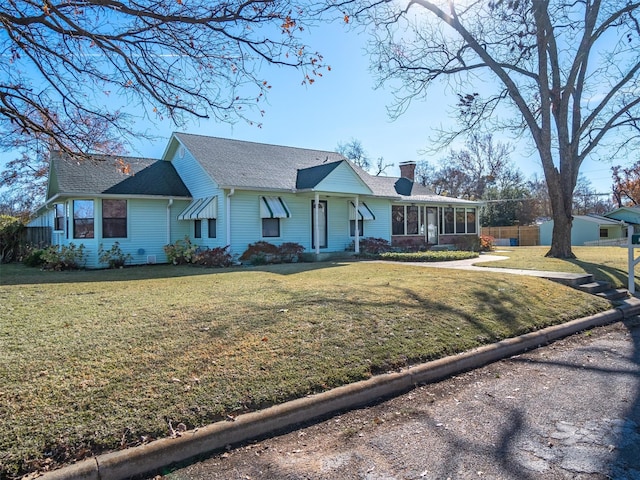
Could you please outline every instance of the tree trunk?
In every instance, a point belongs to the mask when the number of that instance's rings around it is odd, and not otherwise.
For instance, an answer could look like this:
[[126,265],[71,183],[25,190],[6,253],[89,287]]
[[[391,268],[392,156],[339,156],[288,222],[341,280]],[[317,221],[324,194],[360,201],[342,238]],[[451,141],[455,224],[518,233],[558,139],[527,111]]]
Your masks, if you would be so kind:
[[[565,170],[564,175],[560,175],[555,168],[551,167],[551,162],[546,157],[547,162],[542,164],[546,166],[545,172],[547,180],[547,184],[553,219],[554,223],[552,235],[551,249],[547,252],[546,256],[550,257],[568,259],[576,258],[572,251],[571,238],[571,233],[573,217],[573,193],[575,186],[575,180],[571,180],[577,175],[570,176]],[[565,169],[570,169],[565,163]]]
[[545,257],[564,258],[576,258],[572,251],[571,244],[571,239],[572,217],[568,217],[564,215],[554,215],[554,223],[552,235],[552,242],[550,250],[546,253]]

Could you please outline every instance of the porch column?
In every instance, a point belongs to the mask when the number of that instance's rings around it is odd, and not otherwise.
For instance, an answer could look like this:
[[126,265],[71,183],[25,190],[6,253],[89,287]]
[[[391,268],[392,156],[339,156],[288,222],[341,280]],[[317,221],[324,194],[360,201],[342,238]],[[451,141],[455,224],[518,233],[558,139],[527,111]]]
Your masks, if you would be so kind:
[[320,255],[319,237],[320,239],[319,230],[319,193],[316,192],[314,199],[314,213],[313,217],[314,227],[314,235],[315,249],[316,255]]
[[355,208],[355,242],[354,240],[355,252],[356,254],[360,252],[359,243],[360,237],[358,216],[359,214],[359,198],[357,195],[354,200]]

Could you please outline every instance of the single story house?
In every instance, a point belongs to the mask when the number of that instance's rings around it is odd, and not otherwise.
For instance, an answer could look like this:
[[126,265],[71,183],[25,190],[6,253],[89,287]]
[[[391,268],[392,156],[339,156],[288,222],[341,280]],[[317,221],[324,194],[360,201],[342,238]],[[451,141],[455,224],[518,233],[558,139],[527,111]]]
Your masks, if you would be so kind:
[[[587,244],[606,244],[617,239],[625,238],[627,234],[627,224],[622,220],[613,218],[609,218],[609,213],[605,216],[595,215],[577,215],[573,217],[573,221],[571,235],[571,244],[575,246],[581,246]],[[542,223],[540,226],[540,245],[551,245],[554,221],[550,220]]]
[[605,216],[608,218],[616,220],[623,221],[628,224],[633,225],[637,230],[640,225],[640,206],[624,206],[607,213]]
[[53,151],[51,155],[46,202],[29,226],[51,227],[51,241],[53,245],[84,244],[88,268],[99,268],[98,253],[101,246],[107,251],[117,241],[123,252],[132,255],[132,264],[163,263],[167,261],[163,247],[186,237],[203,248],[228,246],[232,254],[241,255],[251,243],[264,240],[277,245],[287,242],[299,243],[310,253],[343,252],[350,248],[358,252],[361,238],[372,237],[385,239],[396,245],[416,244],[429,246],[454,243],[458,237],[479,235],[478,202],[439,196],[414,181],[415,162],[401,163],[402,178],[372,176],[337,153],[174,132],[161,159],[92,156],[83,162]]

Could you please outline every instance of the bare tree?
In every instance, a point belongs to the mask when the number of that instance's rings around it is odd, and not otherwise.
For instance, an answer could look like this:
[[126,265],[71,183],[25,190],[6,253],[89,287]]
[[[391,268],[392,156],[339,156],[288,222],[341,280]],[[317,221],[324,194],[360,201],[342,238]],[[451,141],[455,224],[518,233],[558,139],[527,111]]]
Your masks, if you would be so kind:
[[370,25],[374,37],[370,47],[379,84],[398,85],[392,115],[400,115],[413,100],[426,97],[430,86],[444,82],[457,93],[456,117],[461,121],[461,127],[442,139],[446,142],[482,125],[528,135],[538,154],[544,172],[554,219],[552,244],[547,256],[572,258],[571,237],[573,195],[581,165],[587,157],[596,155],[600,146],[607,156],[638,141],[640,129],[640,98],[638,94],[640,65],[640,22],[637,17],[640,1],[604,2],[600,0],[519,0],[515,1],[479,0],[466,2],[413,0],[403,4],[379,0],[346,0],[333,4],[352,19]]
[[[68,153],[81,152],[91,141],[95,124],[105,124],[120,138],[132,134],[141,135],[130,112],[149,118],[169,118],[179,126],[188,118],[215,118],[222,121],[254,120],[262,115],[260,104],[271,87],[260,68],[264,63],[300,68],[302,83],[312,84],[325,67],[321,56],[309,50],[298,38],[309,18],[305,9],[289,0],[233,0],[222,2],[203,0],[142,0],[136,1],[104,0],[8,0],[0,4],[0,22],[2,29],[0,43],[3,59],[0,66],[0,146],[11,150],[27,134]],[[124,98],[128,112],[113,102],[113,97]]]
[[339,142],[336,148],[336,152],[344,156],[354,164],[367,171],[371,166],[369,157],[360,140],[356,139],[352,139],[345,143]]

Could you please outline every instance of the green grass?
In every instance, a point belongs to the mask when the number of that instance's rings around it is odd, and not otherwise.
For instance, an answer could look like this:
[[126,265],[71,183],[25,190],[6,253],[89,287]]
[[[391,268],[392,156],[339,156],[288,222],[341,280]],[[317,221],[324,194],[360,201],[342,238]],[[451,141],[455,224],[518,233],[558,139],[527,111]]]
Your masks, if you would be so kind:
[[0,265],[0,478],[11,478],[30,471],[49,468],[110,449],[122,448],[167,435],[169,421],[193,428],[233,415],[324,390],[412,364],[460,352],[483,344],[608,309],[609,302],[541,279],[368,262],[300,264],[218,270],[188,267],[154,266],[101,271],[43,272],[18,265]]
[[[479,266],[526,269],[580,273],[590,273],[598,280],[608,281],[615,287],[628,287],[628,249],[619,247],[584,247],[578,246],[571,248],[577,259],[564,260],[544,257],[550,247],[536,246],[538,247],[512,247],[501,249],[499,246],[493,254],[510,257],[508,260],[478,263]],[[640,265],[636,269],[636,277],[640,276]],[[635,256],[640,255],[640,250],[635,250]],[[637,290],[640,285],[636,282]]]

